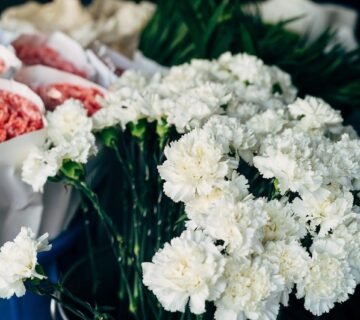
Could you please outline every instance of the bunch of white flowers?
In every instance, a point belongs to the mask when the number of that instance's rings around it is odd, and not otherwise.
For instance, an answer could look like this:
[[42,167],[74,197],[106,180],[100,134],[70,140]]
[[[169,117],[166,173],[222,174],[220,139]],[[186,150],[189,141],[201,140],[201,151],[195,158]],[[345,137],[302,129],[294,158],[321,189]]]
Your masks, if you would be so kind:
[[[360,179],[360,140],[353,130],[342,125],[341,115],[322,100],[314,97],[296,98],[296,93],[289,76],[277,68],[267,66],[257,58],[243,54],[233,56],[227,53],[214,61],[196,60],[188,64],[173,68],[163,77],[158,76],[148,79],[132,73],[119,81],[115,94],[124,103],[123,112],[135,112],[130,121],[145,118],[149,120],[165,119],[169,126],[173,125],[182,136],[165,147],[166,160],[158,169],[164,184],[164,193],[174,201],[184,203],[187,217],[186,230],[180,237],[175,238],[156,254],[152,262],[143,264],[144,283],[157,297],[166,310],[183,312],[188,302],[191,311],[196,314],[204,313],[205,301],[212,301],[216,307],[215,318],[219,320],[247,319],[256,320],[276,320],[281,304],[287,307],[290,293],[294,291],[297,297],[305,299],[305,308],[317,316],[327,312],[336,304],[347,300],[360,280],[360,237],[359,208],[355,205]],[[119,93],[126,88],[136,99],[122,100]],[[107,127],[106,121],[101,122],[99,112],[98,129]],[[103,113],[108,115],[113,106],[109,106]],[[125,128],[128,120],[119,123]]]
[[69,99],[59,106],[52,112],[47,112],[46,116],[47,124],[47,141],[43,148],[39,148],[30,152],[22,167],[22,180],[30,184],[35,192],[42,191],[47,179],[55,176],[63,165],[64,160],[70,160],[79,163],[85,164],[90,156],[96,153],[95,137],[92,131],[93,126],[92,119],[88,117],[85,109],[79,100]]
[[[179,133],[183,133],[192,129],[201,127],[211,116],[218,114],[226,114],[227,110],[241,117],[246,117],[247,113],[254,114],[247,109],[263,109],[268,107],[277,108],[285,103],[290,103],[294,101],[297,91],[291,83],[289,75],[274,67],[267,66],[256,57],[245,54],[240,54],[233,56],[229,53],[225,53],[216,61],[194,60],[190,63],[171,68],[165,75],[156,74],[150,78],[133,71],[126,71],[102,102],[102,109],[94,115],[94,128],[98,130],[120,124],[123,128],[130,122],[136,122],[141,119],[156,120],[165,119],[169,125],[174,125]],[[246,110],[241,110],[244,104]]]

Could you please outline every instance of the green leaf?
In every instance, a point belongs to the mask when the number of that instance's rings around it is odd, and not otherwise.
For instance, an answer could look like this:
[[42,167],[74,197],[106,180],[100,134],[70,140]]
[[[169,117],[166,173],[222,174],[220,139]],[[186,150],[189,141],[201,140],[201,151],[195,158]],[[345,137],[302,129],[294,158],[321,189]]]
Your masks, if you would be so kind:
[[340,45],[333,45],[334,35],[334,30],[326,30],[313,41],[309,41],[307,35],[301,36],[285,28],[294,21],[303,18],[298,16],[273,24],[263,22],[258,12],[248,13],[243,8],[243,4],[255,1],[227,0],[189,0],[177,1],[159,0],[157,10],[153,18],[141,36],[140,47],[144,54],[164,65],[171,66],[187,62],[194,58],[212,59],[227,51],[234,53],[243,52],[257,55],[267,64],[276,65],[291,75],[294,84],[298,87],[300,96],[308,94],[323,98],[334,107],[342,110],[351,115],[349,110],[360,109],[360,49],[349,53]]

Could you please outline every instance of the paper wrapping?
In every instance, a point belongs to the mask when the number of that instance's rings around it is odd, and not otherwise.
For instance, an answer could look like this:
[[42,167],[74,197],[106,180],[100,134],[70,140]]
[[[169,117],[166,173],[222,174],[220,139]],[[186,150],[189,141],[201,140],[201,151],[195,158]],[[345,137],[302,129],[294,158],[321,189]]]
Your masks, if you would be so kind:
[[55,51],[64,61],[68,62],[78,70],[82,72],[86,78],[91,79],[94,75],[94,70],[92,66],[88,61],[86,54],[83,48],[74,40],[65,34],[57,31],[49,35],[41,33],[21,34],[16,39],[11,42],[16,49],[16,45],[25,45],[29,47],[45,46]]
[[35,65],[33,66],[23,67],[20,71],[15,74],[14,79],[20,82],[25,84],[34,89],[35,89],[41,86],[54,84],[61,83],[67,83],[81,86],[86,87],[91,87],[95,88],[104,93],[106,92],[104,88],[88,80],[76,75],[69,73],[45,66],[39,65]]
[[4,69],[0,71],[0,76],[1,78],[10,79],[17,70],[19,70],[22,64],[21,62],[16,56],[12,47],[11,46],[7,47],[4,46],[0,44],[0,59],[4,64]]
[[[37,131],[25,134],[4,142],[0,144],[0,244],[13,238],[19,231],[22,225],[30,226],[36,232],[39,230],[43,208],[42,203],[42,195],[33,193],[31,187],[21,181],[20,175],[21,165],[27,154],[37,147],[41,146],[45,143],[46,135],[46,129],[42,129]],[[44,112],[44,106],[40,98],[27,87],[25,85],[12,81],[0,79],[0,89],[21,95],[35,104],[43,114]]]
[[156,73],[165,73],[168,69],[143,56],[143,54],[137,50],[132,60],[120,53],[113,50],[107,46],[98,42],[92,46],[92,48],[86,51],[89,60],[94,67],[96,72],[96,79],[99,84],[108,89],[117,79],[117,75],[118,71],[131,70],[137,70],[149,75]]

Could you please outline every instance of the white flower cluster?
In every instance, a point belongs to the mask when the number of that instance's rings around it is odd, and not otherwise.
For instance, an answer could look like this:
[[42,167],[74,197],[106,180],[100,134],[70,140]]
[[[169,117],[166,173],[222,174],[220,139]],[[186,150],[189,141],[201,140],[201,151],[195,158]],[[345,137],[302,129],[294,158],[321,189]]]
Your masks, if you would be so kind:
[[225,106],[229,106],[233,113],[239,112],[245,117],[239,109],[244,104],[250,114],[255,114],[257,108],[270,106],[276,108],[284,103],[290,103],[295,99],[296,89],[292,86],[290,78],[287,74],[275,67],[268,67],[260,60],[252,56],[244,54],[233,56],[226,52],[217,61],[195,60],[190,63],[171,68],[165,75],[156,74],[149,78],[133,71],[126,71],[112,90],[102,101],[102,109],[94,115],[94,128],[98,130],[116,125],[120,125],[124,128],[128,122],[135,122],[143,118],[150,120],[165,119],[168,124],[175,126],[178,132],[182,133],[201,126],[214,114],[225,114]]
[[26,290],[24,282],[35,278],[44,280],[45,276],[37,272],[36,268],[38,264],[37,255],[40,252],[51,250],[51,245],[48,244],[48,233],[36,239],[34,233],[28,228],[23,227],[20,232],[14,240],[14,241],[5,243],[0,250],[0,298],[8,299],[15,295],[19,298],[25,294]]
[[24,161],[22,169],[22,180],[30,184],[35,192],[42,191],[47,179],[56,175],[63,164],[64,160],[70,160],[80,163],[86,163],[90,155],[96,153],[95,137],[92,132],[93,125],[92,119],[88,117],[85,109],[79,100],[69,99],[59,106],[52,112],[47,112],[46,116],[47,124],[47,143],[41,148],[36,149],[28,155],[27,159]]
[[[126,88],[136,96],[143,109],[131,121],[144,117],[156,119],[154,106],[174,105],[174,109],[161,109],[168,123],[175,126],[180,133],[188,132],[165,148],[166,161],[158,168],[164,182],[164,191],[175,202],[183,202],[188,219],[184,233],[167,244],[154,257],[152,262],[143,264],[143,282],[156,296],[166,310],[183,312],[188,302],[191,312],[198,314],[205,312],[205,301],[212,301],[216,307],[215,319],[220,320],[250,319],[255,320],[275,320],[281,304],[287,307],[291,291],[299,298],[304,298],[306,309],[317,315],[327,312],[337,303],[347,300],[360,280],[360,211],[355,202],[360,185],[360,140],[352,129],[343,126],[341,115],[322,100],[313,97],[297,98],[289,76],[276,68],[266,66],[259,60],[251,56],[226,54],[215,61],[194,61],[190,64],[174,68],[161,80],[139,78],[133,74],[126,75],[132,81]],[[207,95],[196,94],[193,101],[188,96],[195,90],[204,93],[209,88]],[[178,102],[185,97],[189,99],[186,107]],[[248,176],[249,168],[260,177]],[[118,90],[125,90],[125,84],[121,83]],[[264,192],[264,186],[273,192]],[[130,103],[127,108],[134,110]]]

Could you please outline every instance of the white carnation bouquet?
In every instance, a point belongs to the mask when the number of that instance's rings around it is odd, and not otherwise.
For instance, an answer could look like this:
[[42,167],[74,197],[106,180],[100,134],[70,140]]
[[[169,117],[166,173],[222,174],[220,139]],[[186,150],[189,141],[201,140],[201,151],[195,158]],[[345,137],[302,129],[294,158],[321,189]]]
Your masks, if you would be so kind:
[[156,295],[165,310],[185,312],[188,305],[191,313],[200,314],[206,312],[206,302],[212,302],[216,306],[215,319],[276,319],[281,305],[287,306],[290,292],[296,292],[296,297],[304,299],[306,309],[318,316],[330,310],[337,303],[347,300],[359,281],[359,255],[358,184],[360,171],[359,152],[360,141],[352,128],[343,126],[341,115],[322,100],[314,97],[296,98],[296,90],[292,85],[289,76],[276,68],[267,66],[253,56],[224,54],[216,61],[194,61],[190,64],[174,68],[161,82],[150,81],[146,90],[161,97],[155,106],[162,106],[168,123],[176,126],[178,132],[189,131],[165,148],[165,162],[159,166],[159,172],[164,182],[164,192],[175,202],[182,202],[185,207],[186,230],[157,252],[151,262],[142,263],[144,284]]
[[[276,67],[266,65],[253,55],[224,53],[216,61],[196,60],[151,76],[127,70],[106,94],[98,98],[101,108],[88,118],[82,104],[70,99],[47,115],[48,126],[46,144],[30,154],[23,165],[22,176],[36,190],[41,190],[47,179],[61,180],[79,190],[96,212],[109,239],[121,279],[118,291],[119,301],[128,305],[129,313],[137,319],[173,319],[171,312],[178,312],[174,318],[191,319],[203,315],[204,319],[231,320],[239,319],[262,320],[276,319],[283,308],[289,305],[289,296],[295,294],[297,298],[304,298],[304,307],[316,316],[330,311],[336,304],[348,300],[360,279],[360,232],[358,198],[360,171],[360,141],[353,128],[344,126],[341,114],[319,98],[309,96],[299,98],[288,74]],[[97,149],[96,136],[103,147],[109,150],[103,186],[105,190],[93,190],[87,180],[85,165]],[[23,281],[40,278],[33,272],[18,275],[16,268],[10,274],[0,273],[0,292],[20,292],[6,287],[10,279],[18,277]],[[37,289],[44,281],[30,281]],[[96,312],[88,304],[87,312]]]

